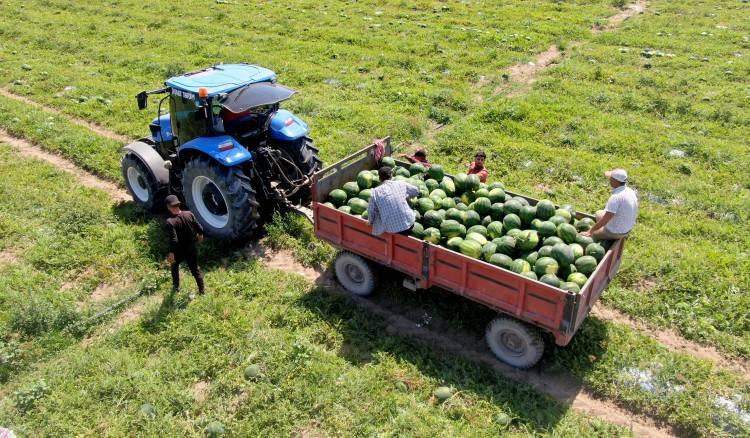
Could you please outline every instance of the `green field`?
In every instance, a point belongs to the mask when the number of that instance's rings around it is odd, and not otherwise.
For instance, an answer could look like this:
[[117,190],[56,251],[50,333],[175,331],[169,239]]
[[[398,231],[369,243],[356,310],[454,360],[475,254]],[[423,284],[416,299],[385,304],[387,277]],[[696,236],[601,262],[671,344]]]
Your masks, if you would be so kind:
[[[133,138],[144,134],[156,108],[138,113],[133,97],[140,90],[157,88],[167,76],[217,63],[252,62],[276,70],[280,82],[301,91],[286,105],[308,122],[327,163],[387,134],[403,149],[424,142],[432,160],[458,172],[477,147],[488,151],[491,177],[519,192],[567,203],[590,212],[602,207],[609,193],[602,172],[611,167],[627,167],[641,201],[639,224],[627,243],[621,271],[603,297],[604,304],[745,361],[750,360],[750,236],[747,232],[750,215],[750,2],[650,1],[647,11],[602,34],[590,30],[618,11],[614,1],[452,2],[362,2],[321,5],[317,2],[184,2],[179,11],[165,1],[143,8],[141,2],[0,1],[0,82],[7,91],[58,109],[64,115],[53,115],[0,95],[0,128],[65,156],[83,168],[112,181],[119,181],[119,143],[70,123],[65,116],[79,117]],[[529,388],[510,382],[478,364],[445,356],[410,339],[384,333],[384,323],[329,292],[240,256],[235,247],[209,242],[201,253],[211,294],[187,306],[183,297],[169,298],[161,221],[129,203],[113,204],[102,192],[80,188],[70,176],[0,145],[0,251],[14,261],[0,263],[0,424],[28,436],[161,434],[198,436],[211,420],[222,421],[232,435],[288,434],[495,435],[504,431],[496,416],[502,412],[515,418],[508,430],[517,435],[618,435],[626,430],[573,412]],[[647,336],[616,324],[591,318],[567,349],[547,348],[541,367],[569,371],[592,392],[627,409],[660,420],[684,435],[750,434],[750,383],[743,377],[702,360],[669,351]],[[410,315],[424,312],[480,338],[491,312],[445,294],[404,294],[394,281],[380,291],[394,310]],[[508,66],[529,61],[553,44],[565,54],[526,91],[512,97],[495,93]],[[290,218],[278,218],[268,231],[271,242],[294,249],[304,263],[328,262],[333,251],[305,236],[310,229]],[[138,319],[120,327],[118,314],[91,321],[86,318],[122,298],[141,292],[145,295],[128,305],[147,309]],[[441,384],[459,391],[447,404],[436,403],[430,392]],[[254,362],[264,371],[257,381],[243,381],[242,370]],[[138,411],[144,402],[157,406],[157,419],[148,420]],[[407,392],[398,390],[397,381],[407,382]]]

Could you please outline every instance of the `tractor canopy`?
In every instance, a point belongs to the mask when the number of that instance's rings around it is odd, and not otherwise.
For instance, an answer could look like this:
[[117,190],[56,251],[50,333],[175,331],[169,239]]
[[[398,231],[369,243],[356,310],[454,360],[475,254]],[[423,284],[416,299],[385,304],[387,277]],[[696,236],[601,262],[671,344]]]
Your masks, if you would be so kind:
[[219,97],[219,103],[225,108],[233,113],[238,114],[253,108],[262,106],[275,104],[291,97],[296,91],[280,85],[268,82],[251,84],[235,90],[225,95]]
[[219,65],[173,77],[167,80],[164,84],[173,89],[197,96],[201,88],[206,88],[209,97],[229,93],[242,87],[261,82],[275,82],[276,76],[273,71],[259,66],[247,64],[229,64],[225,65]]

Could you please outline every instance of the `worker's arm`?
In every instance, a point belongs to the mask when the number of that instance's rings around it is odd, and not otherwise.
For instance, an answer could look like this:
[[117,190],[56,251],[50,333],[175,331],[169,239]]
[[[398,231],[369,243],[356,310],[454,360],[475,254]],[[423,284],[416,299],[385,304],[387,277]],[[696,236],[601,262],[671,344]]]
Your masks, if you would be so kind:
[[401,158],[405,158],[407,160],[412,163],[415,163],[416,161],[413,157],[408,155],[404,153],[402,153],[397,156],[397,157]]
[[582,235],[590,237],[594,232],[602,228],[614,217],[614,213],[606,211],[602,218],[594,224],[591,229],[588,230],[581,233]]
[[167,260],[170,264],[174,263],[175,257],[174,255],[178,245],[179,241],[176,231],[173,225],[169,222],[167,222],[166,227],[167,234],[169,241],[169,248],[170,252],[167,256]]
[[407,192],[407,196],[408,198],[412,198],[418,196],[420,193],[419,189],[415,186],[409,183],[405,183],[407,187],[406,192]]
[[201,224],[200,224],[192,213],[190,213],[193,225],[193,229],[195,230],[196,234],[196,239],[199,243],[203,240],[204,236],[204,230]]
[[485,183],[487,179],[488,175],[488,172],[486,168],[485,168],[478,172],[477,174],[480,180],[480,182]]
[[374,224],[377,219],[378,221],[379,212],[374,198],[371,198],[369,203],[368,206],[368,222],[370,225]]

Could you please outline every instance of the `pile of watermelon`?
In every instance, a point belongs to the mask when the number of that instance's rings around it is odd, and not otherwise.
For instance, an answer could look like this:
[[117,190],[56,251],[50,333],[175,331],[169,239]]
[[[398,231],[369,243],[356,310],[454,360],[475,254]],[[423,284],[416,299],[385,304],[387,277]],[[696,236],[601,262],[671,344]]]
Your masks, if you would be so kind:
[[[411,232],[413,236],[471,257],[479,259],[521,275],[570,292],[578,294],[605,254],[609,242],[596,242],[580,233],[591,228],[595,222],[589,218],[576,219],[575,209],[568,204],[558,208],[550,200],[542,200],[532,206],[524,197],[508,195],[502,182],[481,183],[476,175],[458,174],[452,177],[445,174],[440,164],[427,168],[416,162],[408,167],[397,166],[392,157],[384,157],[382,164],[393,168],[394,179],[411,183],[420,189],[420,195],[409,201],[416,214],[416,222]],[[331,191],[326,205],[365,219],[372,189],[380,183],[377,170],[366,170],[358,173],[357,180],[345,183],[342,188]]]

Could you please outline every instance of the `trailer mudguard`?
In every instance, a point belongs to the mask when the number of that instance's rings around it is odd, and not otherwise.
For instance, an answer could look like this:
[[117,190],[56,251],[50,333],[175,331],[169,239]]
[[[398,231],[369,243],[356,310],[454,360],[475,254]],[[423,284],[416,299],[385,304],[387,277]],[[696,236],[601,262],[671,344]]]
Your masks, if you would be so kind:
[[272,117],[269,129],[270,136],[275,139],[283,141],[291,141],[296,140],[308,134],[309,130],[306,123],[289,111],[281,109],[277,111]]
[[169,172],[165,165],[166,162],[152,146],[144,142],[137,141],[124,147],[123,150],[130,152],[137,156],[151,171],[154,176],[160,184],[169,184]]
[[252,159],[252,153],[248,150],[232,137],[227,135],[222,136],[206,137],[199,137],[189,141],[182,145],[178,149],[178,153],[181,157],[186,151],[193,150],[198,151],[214,159],[224,166],[234,166]]

